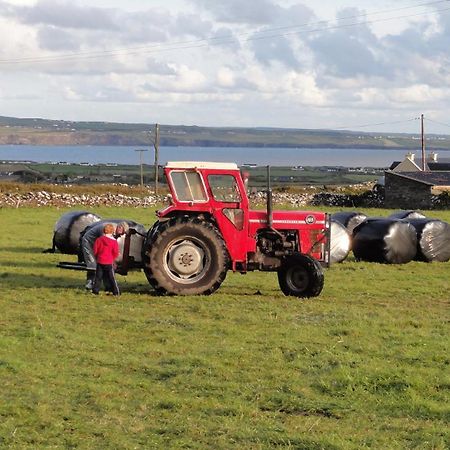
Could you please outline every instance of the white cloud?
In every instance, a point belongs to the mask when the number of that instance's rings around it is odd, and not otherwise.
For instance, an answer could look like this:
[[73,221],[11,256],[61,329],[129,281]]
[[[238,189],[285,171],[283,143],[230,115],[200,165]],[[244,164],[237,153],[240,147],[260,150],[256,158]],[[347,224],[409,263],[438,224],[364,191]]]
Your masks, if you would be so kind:
[[217,21],[229,23],[243,23],[264,24],[271,23],[274,17],[278,16],[280,8],[275,3],[270,0],[254,0],[247,2],[240,0],[191,0],[196,4],[213,15]]
[[236,82],[235,75],[233,71],[230,68],[226,67],[219,67],[218,71],[217,72],[217,81],[219,86],[221,87],[230,88],[235,86]]
[[206,87],[207,81],[206,76],[199,70],[193,69],[185,65],[183,65],[177,68],[177,77],[173,87],[180,91],[189,92],[202,91]]
[[70,101],[74,101],[73,100],[77,101],[82,100],[82,99],[81,95],[73,90],[74,89],[68,86],[64,86],[63,88],[62,86],[62,91],[64,98],[65,98]]
[[392,90],[390,95],[392,102],[415,104],[429,104],[433,103],[438,102],[444,97],[444,89],[440,88],[433,88],[427,85],[411,85],[405,88],[398,88]]
[[294,100],[296,99],[304,104],[315,106],[324,106],[327,102],[327,96],[325,91],[317,87],[314,75],[310,73],[299,74],[295,72],[292,72],[287,75],[286,86],[287,84],[286,94],[289,95],[293,94]]

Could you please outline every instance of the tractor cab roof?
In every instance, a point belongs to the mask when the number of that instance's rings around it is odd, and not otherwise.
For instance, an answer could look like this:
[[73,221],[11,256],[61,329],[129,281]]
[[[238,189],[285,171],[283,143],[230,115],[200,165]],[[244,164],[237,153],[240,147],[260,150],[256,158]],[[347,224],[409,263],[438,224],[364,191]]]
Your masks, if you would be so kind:
[[167,161],[166,168],[181,169],[205,169],[226,170],[238,170],[238,167],[236,163],[213,162],[191,161],[173,161],[168,163]]

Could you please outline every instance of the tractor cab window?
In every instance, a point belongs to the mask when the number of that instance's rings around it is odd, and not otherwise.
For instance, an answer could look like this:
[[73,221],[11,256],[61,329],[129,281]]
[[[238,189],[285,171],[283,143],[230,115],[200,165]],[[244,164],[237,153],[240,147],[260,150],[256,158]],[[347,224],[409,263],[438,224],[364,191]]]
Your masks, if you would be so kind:
[[209,175],[208,178],[209,184],[215,200],[222,202],[240,202],[241,198],[238,186],[235,179],[232,175]]
[[170,175],[177,199],[182,202],[202,202],[207,201],[207,197],[201,177],[197,172],[181,171],[173,171]]

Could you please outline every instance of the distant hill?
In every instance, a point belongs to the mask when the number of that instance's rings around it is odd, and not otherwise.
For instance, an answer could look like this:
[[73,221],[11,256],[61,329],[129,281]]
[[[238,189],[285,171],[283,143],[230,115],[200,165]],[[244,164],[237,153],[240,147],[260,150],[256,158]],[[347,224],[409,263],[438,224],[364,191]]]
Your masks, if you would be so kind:
[[[176,125],[160,125],[160,146],[247,147],[328,148],[377,148],[415,150],[420,149],[420,140],[417,134],[362,132],[335,130],[264,128],[207,127]],[[104,145],[141,146],[150,144],[154,125],[139,123],[80,122],[34,118],[17,118],[0,116],[0,145]],[[427,135],[427,150],[450,150],[450,135]]]

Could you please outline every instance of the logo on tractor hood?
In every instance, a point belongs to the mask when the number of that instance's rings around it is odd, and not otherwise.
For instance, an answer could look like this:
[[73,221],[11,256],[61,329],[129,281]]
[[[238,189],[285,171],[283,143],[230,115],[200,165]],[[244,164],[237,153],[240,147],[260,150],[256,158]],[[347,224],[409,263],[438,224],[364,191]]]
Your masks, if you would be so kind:
[[316,222],[316,218],[312,215],[308,215],[305,219],[305,222],[308,224],[314,224]]

